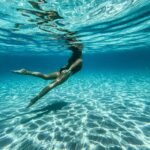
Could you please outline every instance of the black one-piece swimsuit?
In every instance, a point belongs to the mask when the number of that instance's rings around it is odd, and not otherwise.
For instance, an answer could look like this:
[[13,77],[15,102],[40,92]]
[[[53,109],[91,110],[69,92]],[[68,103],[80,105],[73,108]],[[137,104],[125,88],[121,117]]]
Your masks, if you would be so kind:
[[[64,67],[60,69],[60,73],[61,72],[64,70],[69,69],[72,64],[78,59],[82,57],[82,51],[77,49],[76,51],[74,50],[72,55],[70,59],[68,60],[68,64]],[[74,74],[79,71],[82,67],[82,63],[77,66],[72,70],[72,74]],[[71,47],[70,48],[71,50]],[[73,46],[73,48],[74,48],[74,47]]]

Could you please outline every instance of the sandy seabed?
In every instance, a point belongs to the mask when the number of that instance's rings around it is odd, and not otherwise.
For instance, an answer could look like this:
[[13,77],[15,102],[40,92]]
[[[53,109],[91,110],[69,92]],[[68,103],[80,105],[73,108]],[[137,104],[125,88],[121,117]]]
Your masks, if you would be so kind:
[[79,74],[71,78],[67,82],[50,92],[35,104],[32,108],[28,109],[25,108],[28,104],[31,98],[37,94],[42,88],[51,81],[45,81],[37,78],[17,75],[7,76],[0,79],[0,145],[0,149],[9,150],[148,150],[150,146],[150,77],[145,74],[113,74],[91,73],[89,74]]

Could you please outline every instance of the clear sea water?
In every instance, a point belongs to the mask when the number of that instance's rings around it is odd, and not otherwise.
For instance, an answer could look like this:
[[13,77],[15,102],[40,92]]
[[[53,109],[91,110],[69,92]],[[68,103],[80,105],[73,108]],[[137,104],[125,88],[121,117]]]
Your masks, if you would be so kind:
[[[0,3],[0,111],[0,150],[150,150],[150,39],[150,0],[45,0],[34,0],[38,6],[32,5],[34,1],[22,0],[1,0]],[[66,64],[70,54],[63,40],[58,40],[49,31],[59,34],[63,34],[63,32],[58,31],[49,24],[57,25],[59,27],[76,33],[76,38],[82,42],[84,46],[83,53],[83,69],[79,72],[70,78],[63,84],[55,88],[42,98],[34,105],[29,109],[25,109],[30,100],[43,88],[51,82],[34,77],[14,74],[10,71],[17,69],[25,68],[30,70],[48,73],[56,71]],[[52,10],[56,11],[62,18],[39,25],[35,20],[39,17],[24,10],[31,10],[41,12]],[[39,29],[43,27],[46,31]]]

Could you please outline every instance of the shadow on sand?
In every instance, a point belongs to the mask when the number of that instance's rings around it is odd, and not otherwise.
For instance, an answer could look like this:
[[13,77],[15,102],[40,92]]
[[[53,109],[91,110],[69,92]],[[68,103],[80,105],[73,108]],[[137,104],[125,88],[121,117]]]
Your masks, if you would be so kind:
[[2,120],[0,120],[0,122],[5,121],[16,118],[16,117],[20,117],[26,115],[35,114],[35,116],[23,119],[23,117],[20,122],[21,123],[23,124],[29,122],[30,120],[35,119],[42,117],[42,116],[47,114],[51,112],[52,111],[56,112],[56,111],[60,110],[64,107],[68,105],[69,103],[62,101],[60,102],[56,102],[45,107],[40,109],[34,110],[29,112],[16,115],[12,117],[7,118]]

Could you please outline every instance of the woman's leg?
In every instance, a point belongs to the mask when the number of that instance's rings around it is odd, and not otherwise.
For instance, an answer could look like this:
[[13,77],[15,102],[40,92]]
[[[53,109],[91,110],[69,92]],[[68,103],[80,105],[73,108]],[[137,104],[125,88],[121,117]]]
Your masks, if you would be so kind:
[[51,83],[42,90],[41,91],[39,94],[32,99],[31,100],[28,106],[26,107],[28,108],[34,104],[41,98],[51,90],[57,86],[63,83],[70,77],[71,73],[70,71],[62,71],[62,73],[57,77],[59,78],[57,78]]
[[40,72],[35,72],[29,71],[25,69],[19,69],[21,70],[16,70],[12,72],[25,75],[29,75],[41,78],[47,80],[52,80],[57,78],[60,74],[59,72],[55,72],[48,74],[44,74]]

